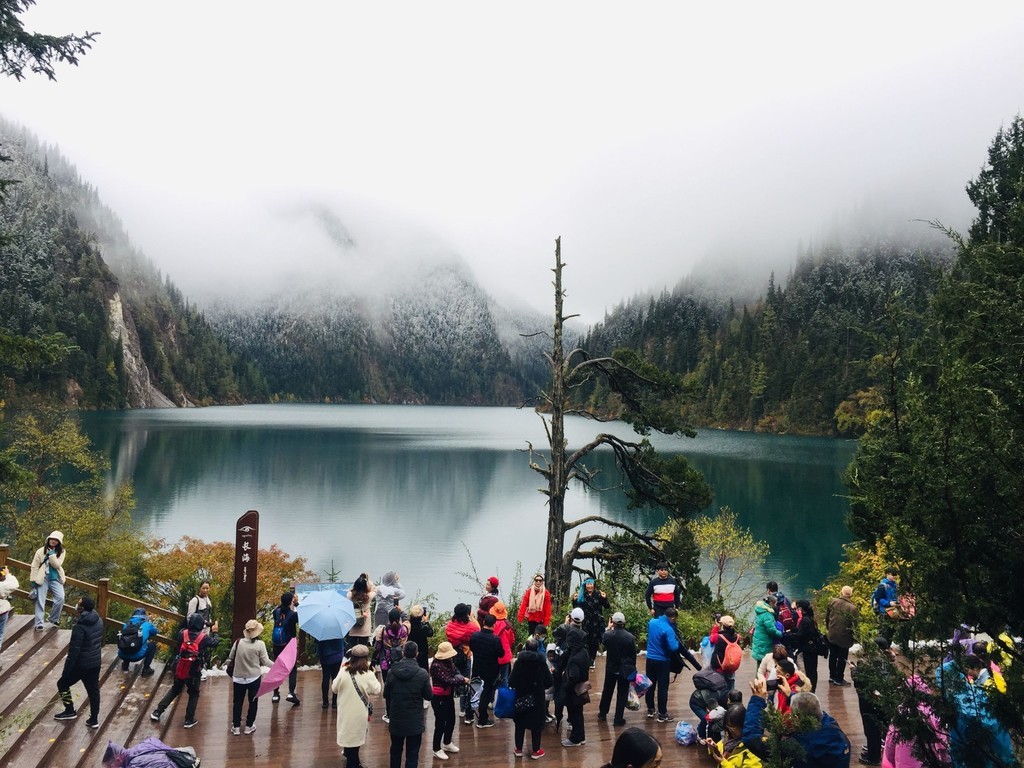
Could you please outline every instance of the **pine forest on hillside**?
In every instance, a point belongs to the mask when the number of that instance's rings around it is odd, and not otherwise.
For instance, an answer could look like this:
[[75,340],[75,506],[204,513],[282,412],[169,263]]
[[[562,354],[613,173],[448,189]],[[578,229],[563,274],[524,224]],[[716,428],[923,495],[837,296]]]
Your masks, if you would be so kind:
[[[250,305],[224,297],[201,311],[129,241],[118,218],[60,154],[22,131],[2,123],[3,176],[11,180],[0,215],[3,236],[0,269],[0,332],[26,338],[62,333],[74,350],[59,363],[28,372],[6,365],[6,399],[34,396],[88,408],[276,401],[520,405],[545,385],[542,335],[548,318],[503,310],[466,274],[450,266],[425,267],[412,289],[395,289],[383,301],[333,294],[281,296]],[[872,241],[868,232],[859,246],[823,246],[802,254],[783,286],[766,274],[762,299],[741,307],[684,279],[673,291],[625,302],[583,334],[582,343],[595,354],[607,355],[620,348],[634,349],[668,372],[684,374],[689,393],[685,416],[693,425],[821,434],[860,434],[877,399],[876,378],[895,327],[914,327],[952,261],[953,247],[924,238],[918,243]],[[614,416],[618,405],[600,384],[586,385],[575,396],[596,412]]]

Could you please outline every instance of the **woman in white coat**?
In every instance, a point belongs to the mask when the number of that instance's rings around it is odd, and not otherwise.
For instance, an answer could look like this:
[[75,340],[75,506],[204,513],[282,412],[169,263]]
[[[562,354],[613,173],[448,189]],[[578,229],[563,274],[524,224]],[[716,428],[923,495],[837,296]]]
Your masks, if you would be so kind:
[[0,649],[2,649],[3,640],[8,619],[12,611],[12,607],[9,599],[15,590],[19,587],[19,583],[17,579],[5,566],[0,569]]
[[55,530],[48,536],[44,545],[37,550],[32,560],[30,577],[36,593],[35,620],[35,630],[44,630],[44,618],[45,602],[49,593],[53,595],[53,603],[49,616],[49,621],[56,625],[59,621],[65,598],[64,584],[66,580],[63,564],[66,554],[63,544],[63,532]]
[[362,645],[354,645],[350,651],[348,660],[332,683],[332,691],[338,697],[337,731],[337,744],[343,748],[343,753],[346,759],[346,768],[362,768],[359,759],[359,748],[365,743],[371,711],[368,707],[370,697],[380,694],[383,686],[370,667],[369,658],[369,647]]

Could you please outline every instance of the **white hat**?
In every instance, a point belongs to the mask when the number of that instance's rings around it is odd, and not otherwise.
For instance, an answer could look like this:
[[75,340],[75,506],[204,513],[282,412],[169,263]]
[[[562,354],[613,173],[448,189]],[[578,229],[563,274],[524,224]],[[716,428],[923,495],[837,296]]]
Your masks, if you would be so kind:
[[621,612],[616,612],[612,614],[611,620],[613,624],[625,624],[625,615]]
[[572,610],[570,614],[571,620],[575,623],[582,623],[584,617],[584,613],[581,608],[577,607]]

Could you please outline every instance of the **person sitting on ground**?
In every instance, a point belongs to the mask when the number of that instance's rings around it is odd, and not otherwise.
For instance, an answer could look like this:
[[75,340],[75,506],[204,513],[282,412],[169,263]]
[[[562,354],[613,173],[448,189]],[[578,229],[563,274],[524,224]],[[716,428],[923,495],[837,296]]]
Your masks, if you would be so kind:
[[[723,719],[725,731],[720,739],[707,738],[703,742],[716,763],[724,768],[761,768],[762,764],[760,759],[743,745],[742,733],[746,715],[746,708],[740,703],[734,703],[728,708]],[[733,690],[730,694],[739,692]]]
[[121,667],[123,671],[128,671],[130,663],[142,661],[141,675],[146,676],[154,675],[152,664],[156,651],[156,637],[158,633],[157,627],[150,621],[145,608],[136,608],[128,621],[124,624],[118,636],[118,657],[122,662]]
[[632,727],[623,731],[616,740],[610,761],[601,768],[660,768],[663,757],[661,745],[656,738],[640,728]]
[[788,658],[783,658],[776,661],[776,676],[778,683],[775,705],[779,712],[784,714],[790,711],[792,696],[799,692],[803,689],[803,683],[792,660]]
[[703,740],[708,737],[709,717],[710,713],[724,704],[730,691],[728,684],[722,675],[709,667],[696,672],[693,676],[694,690],[690,697],[689,704],[691,710],[698,718],[697,734],[699,739]]
[[[822,711],[817,695],[804,691],[793,696],[790,703],[792,712],[797,715],[807,715],[815,725],[810,730],[804,731],[795,730],[783,736],[797,742],[804,751],[804,756],[793,761],[792,768],[850,768],[850,742],[833,717]],[[749,750],[763,760],[770,756],[770,744],[764,733],[763,713],[767,705],[767,688],[763,678],[756,678],[750,684],[752,695],[748,704],[741,736],[744,744]]]

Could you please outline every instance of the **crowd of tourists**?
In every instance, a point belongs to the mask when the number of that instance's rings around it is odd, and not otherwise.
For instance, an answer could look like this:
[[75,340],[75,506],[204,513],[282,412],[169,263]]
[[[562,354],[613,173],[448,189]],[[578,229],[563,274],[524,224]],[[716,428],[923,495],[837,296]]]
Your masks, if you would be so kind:
[[[794,723],[784,736],[800,745],[794,768],[850,766],[850,740],[818,698],[818,660],[827,657],[829,686],[856,686],[865,746],[856,759],[860,764],[907,768],[926,764],[924,750],[936,761],[960,767],[982,728],[990,736],[993,766],[1014,764],[1009,736],[991,715],[986,698],[1006,689],[1002,671],[1014,641],[1006,635],[993,642],[974,640],[962,633],[953,638],[964,652],[936,669],[935,686],[954,692],[960,716],[949,732],[928,708],[916,705],[926,735],[904,735],[888,721],[875,686],[879,676],[895,675],[896,659],[891,643],[893,621],[914,608],[899,592],[895,573],[889,571],[869,599],[878,619],[877,651],[855,666],[848,661],[857,636],[860,609],[850,586],[829,602],[821,626],[809,600],[790,601],[772,580],[754,607],[752,625],[744,638],[731,615],[717,615],[696,655],[686,646],[676,626],[684,588],[661,562],[644,595],[649,613],[643,669],[638,666],[638,640],[591,577],[583,580],[567,614],[554,622],[554,601],[541,574],[535,575],[511,616],[497,577],[488,578],[477,604],[458,603],[446,625],[434,627],[422,605],[405,606],[407,595],[396,572],[387,572],[376,586],[363,572],[348,591],[356,619],[346,637],[318,641],[322,710],[335,710],[337,740],[349,768],[362,768],[360,753],[375,717],[373,699],[382,694],[384,711],[377,713],[389,731],[391,768],[416,766],[427,726],[426,709],[433,712],[430,752],[441,762],[459,753],[459,723],[480,729],[493,728],[497,717],[512,720],[514,757],[543,758],[546,734],[553,732],[555,745],[568,750],[586,744],[586,708],[596,702],[596,719],[624,728],[628,711],[638,712],[638,722],[674,723],[676,741],[702,744],[719,765],[756,768],[771,752],[765,713],[774,709]],[[250,619],[227,656],[233,694],[229,728],[234,736],[254,734],[263,673],[298,634],[298,596],[286,591],[271,616],[273,627],[269,651],[258,619]],[[183,727],[193,728],[206,666],[219,639],[207,582],[190,601],[186,625],[178,632],[173,681],[149,716],[157,722],[177,696],[187,693]],[[70,686],[82,681],[89,699],[88,727],[98,728],[100,654],[104,631],[92,598],[81,598],[57,692],[65,707],[54,716],[59,720],[76,719]],[[63,535],[54,530],[37,553],[31,576],[38,628],[43,626],[45,597],[63,602]],[[138,662],[143,676],[153,674],[157,628],[140,607],[118,634],[118,654],[124,670]],[[645,725],[621,731],[608,766],[658,766],[663,747]],[[695,726],[668,712],[669,686],[688,663],[694,669],[690,706]],[[16,578],[0,569],[0,644]],[[757,671],[745,692],[735,684],[747,640]],[[299,707],[296,666],[286,678],[286,702]],[[590,679],[600,650],[606,655],[603,681]],[[930,682],[916,675],[907,680],[908,691],[927,691]],[[517,644],[514,621],[527,631],[526,641]],[[444,634],[430,658],[431,636]],[[281,702],[281,688],[273,689],[271,704]],[[55,607],[48,617],[54,624],[60,615]]]

